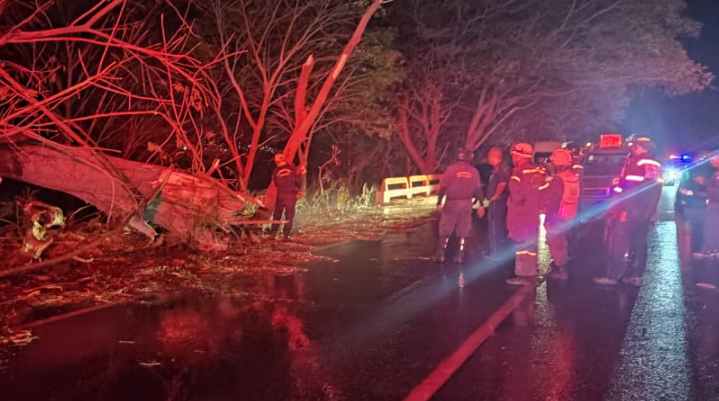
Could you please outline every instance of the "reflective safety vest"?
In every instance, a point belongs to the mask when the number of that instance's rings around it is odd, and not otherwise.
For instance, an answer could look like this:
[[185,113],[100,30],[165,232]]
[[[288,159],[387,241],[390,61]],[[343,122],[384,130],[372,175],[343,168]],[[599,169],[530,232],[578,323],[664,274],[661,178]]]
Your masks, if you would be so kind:
[[564,170],[557,173],[557,177],[561,178],[563,183],[563,191],[558,213],[563,219],[568,220],[572,219],[577,215],[579,206],[580,196],[580,179],[579,174],[572,170]]

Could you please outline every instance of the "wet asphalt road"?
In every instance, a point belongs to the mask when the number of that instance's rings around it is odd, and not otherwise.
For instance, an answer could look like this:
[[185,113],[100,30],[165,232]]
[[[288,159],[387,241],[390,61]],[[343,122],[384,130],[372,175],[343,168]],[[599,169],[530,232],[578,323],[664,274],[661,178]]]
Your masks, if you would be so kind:
[[[514,292],[502,283],[511,273],[511,267],[476,259],[461,269],[451,264],[441,268],[427,260],[435,240],[432,227],[420,227],[408,233],[394,234],[382,242],[356,243],[327,249],[325,253],[341,261],[314,265],[307,273],[290,276],[270,276],[248,281],[235,296],[216,299],[189,297],[153,305],[113,308],[36,328],[33,333],[40,338],[21,352],[0,375],[0,400],[401,400],[452,352]],[[545,283],[509,317],[436,395],[435,400],[719,400],[719,294],[692,288],[690,265],[680,263],[678,244],[686,243],[673,220],[669,187],[661,203],[662,220],[651,235],[650,262],[642,289],[624,288],[600,289],[589,281],[601,266],[602,252],[595,247],[585,247],[586,258],[573,260],[571,281]]]

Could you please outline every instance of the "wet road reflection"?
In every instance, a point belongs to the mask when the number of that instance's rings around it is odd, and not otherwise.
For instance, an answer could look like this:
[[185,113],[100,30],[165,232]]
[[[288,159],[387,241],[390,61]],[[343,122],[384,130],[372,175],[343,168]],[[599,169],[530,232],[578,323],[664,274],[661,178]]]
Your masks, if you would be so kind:
[[[340,262],[318,264],[302,274],[248,278],[231,296],[215,298],[188,296],[151,305],[115,308],[43,326],[34,332],[41,338],[23,351],[0,376],[0,400],[398,400],[403,398],[500,306],[514,291],[502,282],[513,272],[511,266],[476,259],[461,268],[451,264],[440,267],[426,259],[433,251],[434,227],[421,227],[410,232],[393,234],[386,241],[355,243],[329,249],[325,253]],[[666,220],[652,234],[650,263],[644,288],[598,288],[590,283],[603,263],[595,249],[583,250],[592,257],[575,259],[571,266],[572,278],[567,282],[546,282],[518,309],[436,395],[436,400],[630,400],[634,399],[719,400],[719,292],[698,292],[691,284],[691,262],[681,271],[678,255],[685,233]],[[544,245],[539,251],[544,270],[550,258]]]
[[253,300],[241,297],[175,301],[164,307],[139,307],[109,310],[98,314],[60,323],[38,330],[41,340],[24,351],[2,378],[3,399],[47,400],[51,399],[156,400],[162,399],[185,400],[234,400],[248,388],[253,389],[243,399],[282,399],[294,394],[302,394],[311,399],[341,399],[329,376],[320,371],[319,351],[306,333],[303,321],[297,315],[301,303],[284,300],[299,298],[301,287],[293,280],[277,278],[266,282],[266,293],[282,295],[279,301]]
[[597,254],[586,249],[581,254],[593,256],[572,261],[573,277],[567,282],[549,282],[538,289],[535,299],[528,300],[468,362],[434,399],[441,400],[670,400],[702,400],[717,399],[718,324],[719,320],[717,293],[704,293],[689,297],[685,308],[685,289],[694,292],[693,285],[682,281],[683,273],[679,259],[680,247],[689,244],[684,231],[677,232],[669,209],[673,207],[673,188],[666,188],[660,211],[661,221],[650,239],[651,253],[645,286],[639,290],[625,287],[605,289],[593,286],[589,280],[603,264]]
[[440,268],[426,258],[436,229],[422,226],[410,232],[393,234],[384,242],[355,243],[327,250],[327,254],[341,261],[316,265],[305,274],[282,276],[262,276],[244,280],[231,297],[211,298],[189,296],[152,305],[114,308],[43,326],[33,331],[40,338],[20,354],[0,376],[1,400],[105,400],[237,400],[280,400],[399,399],[506,298],[509,289],[494,290],[508,274],[496,265],[469,263],[463,270],[451,265]]
[[625,336],[620,363],[615,372],[612,386],[609,391],[608,398],[618,400],[633,400],[660,399],[668,396],[672,399],[681,400],[694,399],[687,347],[687,320],[678,254],[675,226],[674,222],[661,222],[651,235],[650,241],[651,247],[650,256],[647,263],[651,268],[647,272]]

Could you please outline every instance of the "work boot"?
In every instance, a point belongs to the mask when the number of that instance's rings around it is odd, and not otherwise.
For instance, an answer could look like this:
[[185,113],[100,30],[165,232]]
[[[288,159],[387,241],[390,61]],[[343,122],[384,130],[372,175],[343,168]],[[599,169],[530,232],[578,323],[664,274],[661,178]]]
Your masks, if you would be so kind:
[[569,277],[568,272],[567,272],[565,267],[564,266],[554,265],[551,271],[547,276],[548,278],[558,280],[567,280]]
[[465,247],[465,238],[460,238],[459,241],[459,248],[457,253],[454,258],[454,262],[459,264],[463,263],[464,259]]
[[438,244],[436,253],[435,258],[435,262],[440,263],[444,263],[445,261],[445,254],[449,241],[449,237],[440,237]]
[[593,279],[594,283],[599,284],[597,285],[615,286],[618,284],[617,280],[614,280],[607,277],[601,277],[599,278],[595,278]]
[[273,241],[276,241],[277,239],[277,235],[278,231],[273,229],[269,231],[269,235],[268,238]]

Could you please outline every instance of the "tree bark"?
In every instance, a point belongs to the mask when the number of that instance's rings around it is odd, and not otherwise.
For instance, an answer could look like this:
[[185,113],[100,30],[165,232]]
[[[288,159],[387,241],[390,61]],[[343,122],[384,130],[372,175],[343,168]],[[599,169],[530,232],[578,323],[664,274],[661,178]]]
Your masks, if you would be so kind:
[[[359,43],[373,14],[380,8],[383,0],[374,0],[365,12],[351,37],[324,82],[318,93],[316,98],[299,125],[295,126],[291,135],[284,149],[284,153],[288,160],[293,160],[301,144],[307,136],[323,108],[333,86],[344,67],[347,61]],[[312,62],[311,58],[308,62]]]
[[100,166],[93,165],[90,161],[95,160],[92,150],[74,147],[59,149],[36,146],[23,146],[18,150],[0,149],[0,176],[67,193],[97,207],[101,212],[115,217],[140,216],[186,241],[205,248],[217,248],[213,238],[216,230],[228,232],[232,225],[241,224],[247,220],[239,215],[247,206],[247,202],[259,204],[257,200],[245,194],[232,191],[210,177],[199,174],[192,174],[164,167],[136,162],[108,156],[107,160],[117,172],[124,176],[133,191],[118,182]]

